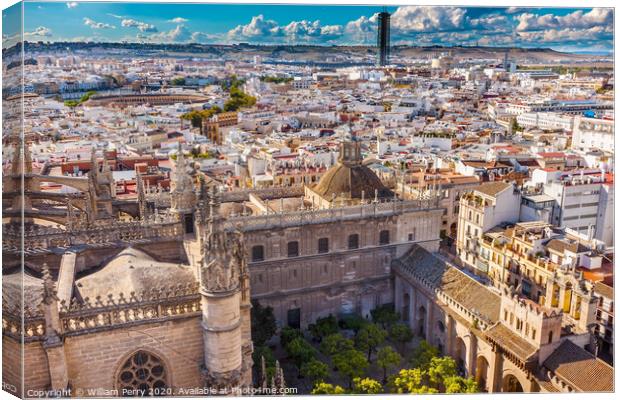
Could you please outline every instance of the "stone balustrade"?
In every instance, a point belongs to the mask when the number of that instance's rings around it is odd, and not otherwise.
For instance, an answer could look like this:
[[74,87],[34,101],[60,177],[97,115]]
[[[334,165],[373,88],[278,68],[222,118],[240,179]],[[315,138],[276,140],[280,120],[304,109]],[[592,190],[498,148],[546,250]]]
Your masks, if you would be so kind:
[[[147,323],[183,316],[198,316],[201,312],[200,295],[198,289],[198,283],[185,284],[154,289],[137,294],[133,292],[126,297],[122,292],[116,296],[109,294],[106,300],[99,297],[93,300],[85,298],[83,302],[73,302],[69,304],[63,301],[59,303],[59,311],[61,330],[58,334],[65,335],[78,335],[88,333],[102,329],[107,329],[134,324]],[[40,310],[34,310],[28,307],[24,308],[23,321],[20,308],[5,306],[2,315],[3,333],[19,341],[22,336],[26,342],[43,340],[45,336],[45,320]]]

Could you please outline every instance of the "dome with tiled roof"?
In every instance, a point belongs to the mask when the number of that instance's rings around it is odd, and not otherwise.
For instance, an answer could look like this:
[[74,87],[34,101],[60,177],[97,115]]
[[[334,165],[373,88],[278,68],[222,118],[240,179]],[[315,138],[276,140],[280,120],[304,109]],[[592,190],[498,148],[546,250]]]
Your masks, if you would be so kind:
[[391,197],[394,194],[386,187],[372,170],[362,163],[361,150],[360,142],[356,141],[349,141],[341,143],[340,155],[338,163],[329,169],[312,190],[323,198],[327,199],[344,197],[352,199],[362,199],[362,192],[365,198],[369,199],[374,197],[376,193],[379,198]]

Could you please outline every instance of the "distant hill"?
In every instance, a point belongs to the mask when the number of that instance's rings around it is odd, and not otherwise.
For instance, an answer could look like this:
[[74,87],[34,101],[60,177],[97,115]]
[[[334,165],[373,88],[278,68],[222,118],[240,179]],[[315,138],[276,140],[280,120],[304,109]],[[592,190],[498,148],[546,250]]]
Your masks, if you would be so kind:
[[[279,59],[316,62],[324,62],[331,59],[342,59],[348,57],[364,58],[371,59],[376,54],[376,46],[330,46],[308,45],[260,45],[243,43],[231,45],[205,44],[164,44],[142,43],[107,43],[85,42],[56,42],[52,43],[36,42],[25,42],[24,47],[27,53],[33,51],[89,50],[112,51],[135,50],[137,54],[145,56],[154,55],[185,56],[212,56],[235,59],[249,59],[256,55],[268,59]],[[589,54],[578,54],[561,52],[546,48],[483,47],[479,46],[474,47],[458,46],[451,47],[437,46],[393,46],[391,49],[392,59],[397,62],[399,58],[432,58],[448,52],[456,59],[467,59],[480,58],[503,59],[504,53],[508,50],[509,58],[518,62],[527,61],[531,63],[568,62],[575,62],[590,59],[596,55]],[[14,55],[19,51],[19,44],[7,49],[3,49],[3,57]]]

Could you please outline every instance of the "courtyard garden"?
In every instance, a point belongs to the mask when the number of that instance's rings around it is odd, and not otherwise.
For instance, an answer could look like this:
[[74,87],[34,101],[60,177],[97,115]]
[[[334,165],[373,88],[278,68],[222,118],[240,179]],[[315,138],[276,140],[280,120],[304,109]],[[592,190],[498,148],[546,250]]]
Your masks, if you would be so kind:
[[[400,316],[387,304],[371,311],[371,318],[367,319],[355,314],[336,317],[332,315],[318,319],[304,331],[290,327],[277,328],[272,309],[254,302],[252,313],[252,338],[254,342],[254,374],[257,386],[270,385],[277,359],[283,369],[286,386],[297,388],[299,394],[352,394],[405,393],[473,393],[479,391],[476,382],[471,378],[462,377],[458,372],[456,361],[450,357],[440,355],[438,350],[421,338],[415,336],[407,324],[400,322]],[[261,370],[264,358],[265,373]]]

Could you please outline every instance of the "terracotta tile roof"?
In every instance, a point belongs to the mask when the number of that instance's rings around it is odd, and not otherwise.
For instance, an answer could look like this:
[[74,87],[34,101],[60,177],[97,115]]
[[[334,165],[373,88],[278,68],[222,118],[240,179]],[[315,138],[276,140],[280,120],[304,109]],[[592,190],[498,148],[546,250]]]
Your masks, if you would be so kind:
[[494,182],[490,183],[486,183],[474,189],[476,191],[493,197],[503,191],[512,186],[510,183],[500,182]]
[[499,320],[501,300],[499,296],[486,288],[481,284],[456,268],[449,265],[420,246],[414,245],[411,250],[399,259],[394,261],[393,266],[397,267],[401,272],[418,280],[425,280],[433,288],[437,288],[468,310],[477,312],[491,323]]
[[512,353],[524,362],[531,358],[537,351],[536,347],[512,331],[512,330],[501,323],[499,323],[489,329],[486,333],[486,337],[503,348],[503,349]]
[[602,282],[596,282],[594,286],[594,292],[599,295],[606,298],[610,299],[614,299],[614,288]]
[[614,390],[613,379],[614,381],[614,373],[613,368],[569,340],[565,340],[559,346],[542,364],[561,379],[573,386],[576,391],[589,392],[610,392]]
[[563,253],[567,250],[573,253],[581,253],[589,251],[587,247],[578,242],[570,243],[564,240],[560,239],[551,239],[547,244],[547,248],[551,250],[555,250],[556,252]]

